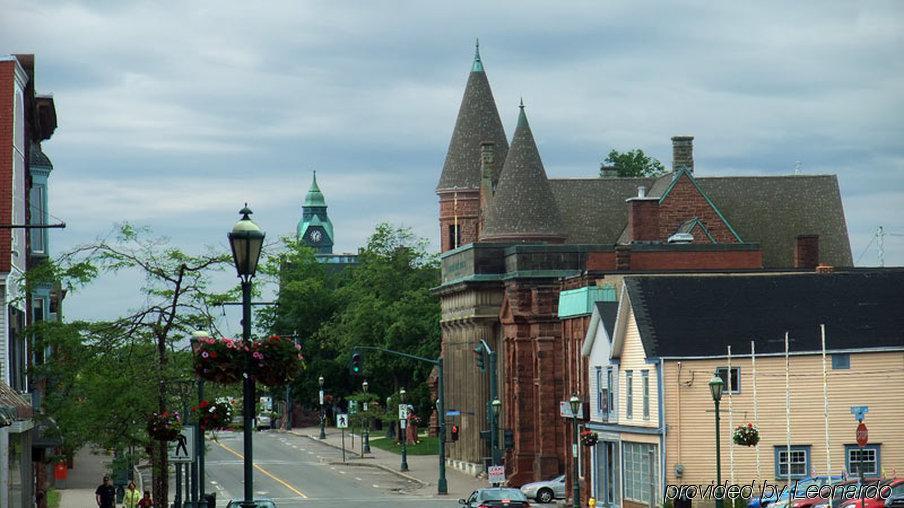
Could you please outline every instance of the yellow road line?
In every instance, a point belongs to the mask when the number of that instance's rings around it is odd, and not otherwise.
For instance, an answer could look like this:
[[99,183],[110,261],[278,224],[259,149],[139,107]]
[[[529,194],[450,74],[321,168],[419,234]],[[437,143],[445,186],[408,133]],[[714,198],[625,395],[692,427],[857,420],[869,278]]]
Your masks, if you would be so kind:
[[[277,477],[260,466],[254,463],[253,467],[262,473],[301,497],[306,499],[309,497],[285,481]],[[244,456],[231,448],[219,442],[216,442],[219,446],[243,460],[244,460]]]

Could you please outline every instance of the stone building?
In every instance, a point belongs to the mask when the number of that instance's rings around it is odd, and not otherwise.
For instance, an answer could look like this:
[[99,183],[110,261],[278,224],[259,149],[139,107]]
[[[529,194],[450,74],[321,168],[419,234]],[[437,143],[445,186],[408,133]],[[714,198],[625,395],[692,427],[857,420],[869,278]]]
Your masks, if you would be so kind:
[[442,350],[447,370],[446,407],[461,414],[450,418],[460,427],[460,440],[449,445],[448,458],[452,466],[479,473],[490,455],[487,438],[488,375],[476,369],[473,348],[482,339],[499,353],[497,369],[502,405],[501,427],[510,431],[511,447],[505,454],[506,473],[511,486],[552,477],[568,470],[571,435],[560,414],[560,403],[576,393],[587,401],[587,368],[581,350],[595,301],[613,295],[622,275],[631,273],[813,270],[817,265],[852,266],[851,252],[837,180],[834,175],[742,176],[722,177],[698,176],[695,172],[692,136],[674,136],[672,170],[658,177],[642,178],[548,178],[523,105],[519,106],[516,128],[509,146],[483,64],[478,51],[472,65],[437,189],[442,253],[442,281],[436,292],[441,301]]
[[318,261],[334,269],[340,269],[347,266],[357,264],[357,255],[348,253],[334,254],[333,250],[335,238],[335,234],[332,222],[328,215],[326,200],[318,185],[315,171],[313,175],[311,187],[307,193],[302,209],[302,217],[297,224],[296,238],[315,250],[315,256]]

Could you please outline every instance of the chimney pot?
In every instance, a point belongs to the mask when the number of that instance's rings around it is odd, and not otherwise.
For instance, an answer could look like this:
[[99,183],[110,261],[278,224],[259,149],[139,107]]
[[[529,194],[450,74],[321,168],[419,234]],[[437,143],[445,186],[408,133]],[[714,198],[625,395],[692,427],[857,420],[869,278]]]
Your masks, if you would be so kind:
[[678,171],[684,169],[693,174],[694,170],[693,149],[693,136],[674,136],[671,138],[673,146],[673,171]]
[[644,186],[639,186],[638,189],[638,197],[642,198],[646,197],[646,187]]

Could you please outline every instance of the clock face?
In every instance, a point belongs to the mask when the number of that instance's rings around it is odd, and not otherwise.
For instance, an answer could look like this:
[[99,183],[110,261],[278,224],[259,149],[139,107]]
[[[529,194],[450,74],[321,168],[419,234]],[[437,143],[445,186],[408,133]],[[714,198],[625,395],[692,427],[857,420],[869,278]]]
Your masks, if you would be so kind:
[[318,242],[322,239],[323,235],[321,231],[317,230],[313,230],[310,234],[309,237],[312,242]]

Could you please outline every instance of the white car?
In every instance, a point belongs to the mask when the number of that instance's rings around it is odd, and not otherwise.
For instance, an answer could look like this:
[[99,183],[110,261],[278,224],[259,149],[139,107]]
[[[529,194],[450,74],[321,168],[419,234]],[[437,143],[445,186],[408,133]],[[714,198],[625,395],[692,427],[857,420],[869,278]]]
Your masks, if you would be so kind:
[[271,419],[270,414],[262,413],[257,415],[256,422],[256,429],[258,430],[269,429],[271,426]]
[[560,476],[550,480],[530,483],[523,485],[520,489],[523,494],[529,498],[534,499],[541,503],[547,503],[551,502],[555,499],[565,499],[565,475]]

